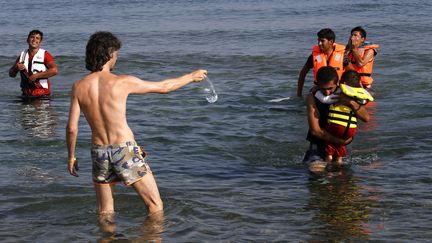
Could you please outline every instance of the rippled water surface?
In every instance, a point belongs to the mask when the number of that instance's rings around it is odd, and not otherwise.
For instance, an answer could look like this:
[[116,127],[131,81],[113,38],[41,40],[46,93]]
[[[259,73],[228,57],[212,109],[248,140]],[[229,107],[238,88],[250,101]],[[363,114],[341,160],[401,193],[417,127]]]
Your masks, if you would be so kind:
[[[430,60],[432,49],[429,43],[432,5],[429,1],[365,1],[361,3],[348,3],[344,1],[262,1],[258,0],[220,1],[75,1],[53,0],[44,1],[44,8],[29,9],[34,3],[28,0],[18,2],[4,1],[0,3],[1,44],[0,63],[0,105],[2,112],[0,119],[0,239],[4,242],[94,242],[100,240],[112,241],[219,242],[284,242],[349,241],[418,242],[432,239],[432,207],[431,178],[432,120]],[[128,102],[128,120],[139,142],[149,153],[149,163],[156,177],[165,205],[165,218],[160,221],[146,219],[145,207],[130,187],[118,186],[116,190],[116,209],[115,224],[106,227],[98,224],[95,199],[91,178],[89,127],[81,117],[77,155],[81,167],[79,179],[69,176],[66,169],[67,153],[64,132],[68,114],[70,86],[85,73],[84,58],[85,45],[90,34],[99,30],[111,30],[124,42],[115,72],[133,74],[149,81],[178,76],[198,68],[206,68],[218,95],[217,103],[209,104],[204,97],[204,84],[193,84],[171,94],[131,96]],[[328,26],[336,32],[338,42],[345,43],[351,28],[361,24],[368,32],[368,39],[381,45],[374,70],[376,103],[368,107],[374,120],[367,124],[362,124],[355,140],[349,147],[348,168],[319,177],[312,177],[301,162],[307,143],[305,139],[307,128],[305,100],[295,97],[298,74],[316,41],[316,31]],[[53,54],[61,72],[53,78],[53,99],[25,104],[19,100],[19,79],[8,78],[8,70],[21,50],[27,47],[25,41],[29,30],[38,28],[45,32],[43,46]],[[312,75],[308,75],[306,87],[310,87]]]

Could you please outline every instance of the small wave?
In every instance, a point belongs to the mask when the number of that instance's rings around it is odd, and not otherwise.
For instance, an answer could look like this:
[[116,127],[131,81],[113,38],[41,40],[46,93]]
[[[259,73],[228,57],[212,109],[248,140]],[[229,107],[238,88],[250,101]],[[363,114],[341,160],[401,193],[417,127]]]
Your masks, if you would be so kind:
[[35,166],[30,166],[32,167],[25,167],[17,170],[16,173],[17,175],[22,176],[28,178],[32,181],[37,181],[49,183],[52,183],[56,178],[48,173],[49,172],[44,172],[43,169],[39,168]]
[[273,102],[277,103],[283,101],[289,100],[292,98],[288,97],[284,97],[280,98],[277,98],[269,100],[269,102]]

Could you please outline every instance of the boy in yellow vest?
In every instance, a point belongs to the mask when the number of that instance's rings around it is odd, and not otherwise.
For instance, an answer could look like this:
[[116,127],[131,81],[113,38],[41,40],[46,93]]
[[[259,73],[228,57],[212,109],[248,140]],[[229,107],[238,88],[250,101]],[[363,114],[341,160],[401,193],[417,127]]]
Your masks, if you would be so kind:
[[[343,73],[338,90],[336,90],[333,94],[326,96],[323,95],[321,91],[315,92],[315,97],[323,103],[326,104],[331,104],[329,110],[326,130],[332,135],[339,138],[346,139],[353,137],[355,135],[357,126],[357,118],[354,111],[350,108],[346,106],[337,104],[339,95],[346,95],[352,98],[361,105],[365,105],[369,101],[373,101],[373,97],[362,87],[360,80],[360,76],[355,70],[350,70]],[[346,155],[346,145],[327,143],[325,148],[326,154],[326,162],[330,162],[335,158],[336,163],[340,165],[342,164],[342,160]]]

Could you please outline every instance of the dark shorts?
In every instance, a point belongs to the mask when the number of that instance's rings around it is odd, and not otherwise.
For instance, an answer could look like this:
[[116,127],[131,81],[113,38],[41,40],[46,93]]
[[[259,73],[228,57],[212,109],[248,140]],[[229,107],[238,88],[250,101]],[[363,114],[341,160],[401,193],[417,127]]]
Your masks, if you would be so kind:
[[323,146],[319,146],[315,144],[311,143],[308,150],[306,152],[303,161],[303,163],[309,164],[315,161],[325,161],[325,147]]
[[126,185],[130,185],[144,177],[147,173],[151,173],[150,168],[145,161],[145,154],[139,146],[134,142],[125,142],[125,143],[114,145],[93,145],[91,150],[92,162],[92,168],[93,182],[97,184],[108,184],[123,181]]

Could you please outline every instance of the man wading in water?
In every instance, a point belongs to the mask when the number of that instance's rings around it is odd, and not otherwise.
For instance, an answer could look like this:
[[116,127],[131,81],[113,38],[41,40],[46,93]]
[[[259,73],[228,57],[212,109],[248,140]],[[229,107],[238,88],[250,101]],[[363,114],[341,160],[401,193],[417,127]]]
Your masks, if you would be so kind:
[[129,94],[162,93],[168,93],[176,90],[190,83],[205,80],[207,70],[198,70],[180,77],[151,83],[129,75],[116,75],[111,72],[116,63],[121,43],[117,37],[108,32],[96,32],[89,39],[86,49],[86,68],[92,72],[73,84],[68,124],[66,130],[66,135],[68,150],[68,170],[71,175],[77,176],[78,164],[75,154],[75,149],[78,132],[78,122],[82,111],[91,129],[92,135],[92,171],[97,199],[99,214],[113,214],[114,210],[113,189],[113,183],[121,181],[133,187],[144,202],[150,215],[163,211],[163,204],[153,175],[143,156],[143,152],[136,142],[133,133],[127,124],[126,115],[126,102]]

